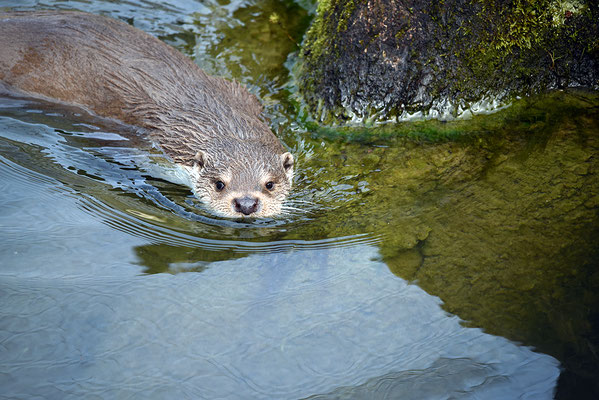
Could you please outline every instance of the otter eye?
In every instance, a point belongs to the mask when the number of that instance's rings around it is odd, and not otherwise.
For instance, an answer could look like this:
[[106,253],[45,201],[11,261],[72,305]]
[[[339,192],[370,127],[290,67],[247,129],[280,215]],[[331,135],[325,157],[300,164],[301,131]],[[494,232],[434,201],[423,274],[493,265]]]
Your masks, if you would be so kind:
[[270,181],[265,184],[266,189],[271,190],[274,188],[274,182]]
[[222,191],[224,189],[225,185],[222,181],[219,181],[215,182],[215,187],[217,191]]

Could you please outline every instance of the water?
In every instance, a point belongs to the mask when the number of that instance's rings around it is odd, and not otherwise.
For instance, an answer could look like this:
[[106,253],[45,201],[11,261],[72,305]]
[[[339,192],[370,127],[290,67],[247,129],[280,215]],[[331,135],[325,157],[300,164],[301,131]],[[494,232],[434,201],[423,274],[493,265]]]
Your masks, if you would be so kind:
[[262,99],[273,129],[298,158],[298,168],[291,203],[302,211],[278,218],[244,223],[214,217],[195,201],[188,188],[157,178],[150,166],[163,161],[159,152],[133,133],[79,112],[21,99],[0,98],[0,398],[239,398],[324,399],[422,398],[594,398],[599,364],[596,357],[598,294],[599,119],[597,95],[580,91],[561,93],[516,104],[496,114],[448,123],[428,121],[363,130],[328,131],[307,125],[287,71],[310,16],[307,4],[267,1],[126,1],[3,1],[0,6],[24,8],[75,8],[121,18],[179,48],[210,72],[242,81]]

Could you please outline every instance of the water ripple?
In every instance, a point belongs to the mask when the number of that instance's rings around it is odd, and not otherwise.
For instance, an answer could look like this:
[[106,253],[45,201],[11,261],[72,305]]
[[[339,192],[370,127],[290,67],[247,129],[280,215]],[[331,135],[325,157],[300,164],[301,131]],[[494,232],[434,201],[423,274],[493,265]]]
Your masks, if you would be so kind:
[[[63,170],[60,174],[56,174],[56,166],[48,165],[40,169],[54,173],[55,177],[47,176],[4,158],[0,164],[0,173],[9,175],[31,190],[35,189],[38,184],[43,182],[75,198],[79,208],[110,227],[156,244],[166,244],[172,246],[199,247],[207,250],[240,253],[253,253],[298,251],[336,247],[345,248],[365,244],[375,244],[380,242],[382,236],[366,233],[339,237],[310,240],[294,239],[281,239],[261,241],[214,239],[194,235],[187,232],[175,230],[172,223],[173,216],[172,212],[164,212],[159,209],[142,204],[137,199],[122,195],[118,196],[110,195],[111,191],[106,191],[105,182],[114,180],[107,173],[103,172],[104,182],[97,182],[93,182],[94,178],[79,175]],[[237,237],[247,234],[251,237],[253,230],[268,229],[266,234],[280,237],[284,229],[273,229],[272,221],[260,222],[242,222],[216,219],[200,215],[187,210],[183,207],[162,195],[158,189],[145,183],[139,183],[137,187],[142,188],[152,201],[156,200],[168,210],[172,210],[178,216],[189,220],[182,225],[183,229],[193,228],[209,232],[214,231]],[[62,210],[64,214],[59,224],[44,226],[45,231],[57,233],[62,229],[63,234],[69,231],[58,227],[72,219],[66,210]],[[3,154],[23,154],[21,144],[10,150],[13,143],[8,140],[2,140]],[[44,160],[35,157],[32,161],[25,161],[30,168],[34,161],[38,169]],[[78,193],[60,184],[56,178],[78,189]],[[23,212],[22,202],[16,198],[14,208]],[[51,202],[51,196],[43,191],[38,194]],[[28,235],[20,228],[15,228],[13,234]],[[283,222],[279,221],[273,227],[280,226]],[[5,204],[5,209],[11,205]]]
[[324,249],[334,247],[344,248],[367,244],[375,244],[380,242],[381,236],[368,233],[332,238],[313,240],[283,240],[260,242],[243,241],[237,240],[211,239],[195,236],[164,227],[136,217],[130,214],[140,216],[139,212],[128,210],[123,211],[107,206],[93,197],[83,196],[80,201],[81,208],[101,219],[104,223],[116,229],[147,240],[153,243],[159,243],[174,246],[199,247],[210,250],[219,251],[230,251],[240,253],[284,252],[298,250]]

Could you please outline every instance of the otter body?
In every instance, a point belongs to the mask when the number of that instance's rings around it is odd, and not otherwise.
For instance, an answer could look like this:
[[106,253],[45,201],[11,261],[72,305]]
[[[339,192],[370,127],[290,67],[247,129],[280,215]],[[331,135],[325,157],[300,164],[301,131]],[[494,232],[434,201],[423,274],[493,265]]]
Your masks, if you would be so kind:
[[51,99],[85,108],[98,115],[140,127],[177,164],[189,174],[195,195],[217,213],[229,217],[263,217],[275,215],[281,212],[283,202],[291,186],[293,171],[293,157],[283,147],[260,116],[262,109],[257,99],[237,83],[209,76],[187,57],[150,35],[117,20],[80,12],[17,12],[0,14],[0,89],[15,94]]

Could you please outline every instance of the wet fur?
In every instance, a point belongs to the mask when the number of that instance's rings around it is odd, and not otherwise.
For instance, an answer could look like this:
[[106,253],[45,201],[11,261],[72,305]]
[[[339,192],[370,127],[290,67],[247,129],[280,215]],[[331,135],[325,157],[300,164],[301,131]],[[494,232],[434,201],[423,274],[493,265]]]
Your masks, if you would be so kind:
[[[277,214],[290,187],[293,170],[293,157],[283,147],[260,116],[262,108],[257,99],[238,83],[209,76],[187,57],[154,37],[117,20],[80,12],[35,11],[0,14],[0,79],[6,89],[17,93],[53,99],[83,107],[98,115],[113,118],[141,128],[178,164],[192,176],[194,193],[214,210],[226,216],[237,216],[229,210],[232,196],[250,193],[260,198],[263,203],[257,217]],[[218,193],[213,190],[214,181],[226,179],[226,193]],[[262,186],[269,181],[276,182],[276,190],[268,191]]]

